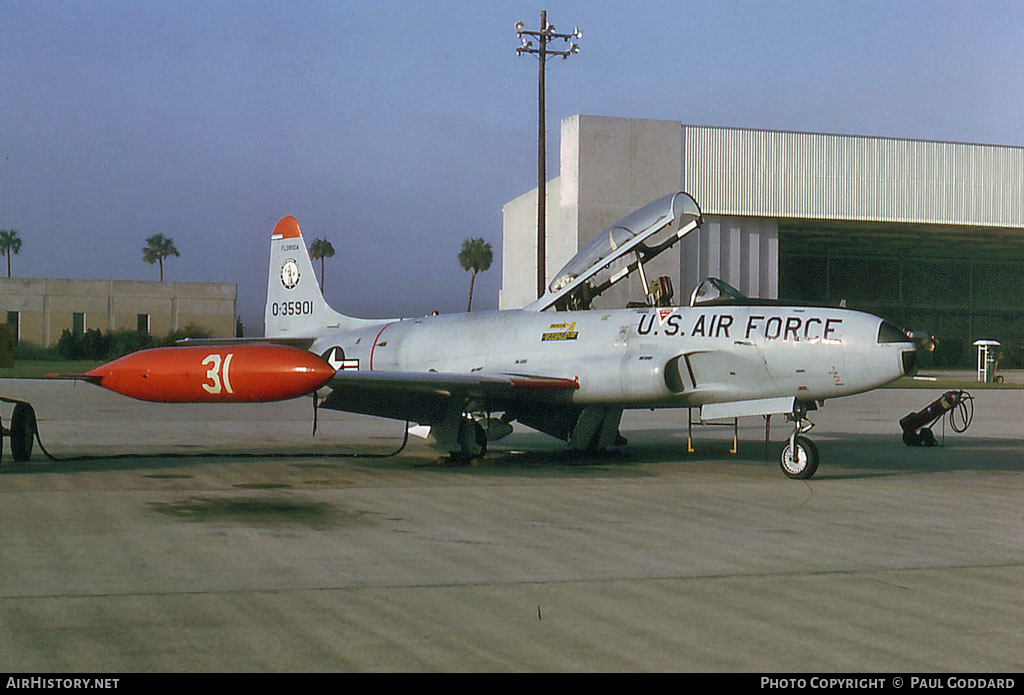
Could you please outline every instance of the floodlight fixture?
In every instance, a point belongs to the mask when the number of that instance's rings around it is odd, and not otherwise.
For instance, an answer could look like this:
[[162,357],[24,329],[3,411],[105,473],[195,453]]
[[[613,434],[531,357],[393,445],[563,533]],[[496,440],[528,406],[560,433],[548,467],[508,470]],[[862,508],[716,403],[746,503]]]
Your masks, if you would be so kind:
[[[521,56],[525,53],[537,55],[539,64],[538,93],[538,192],[537,229],[537,297],[541,297],[546,290],[546,232],[545,228],[546,208],[545,81],[545,67],[548,57],[559,56],[565,60],[571,55],[579,53],[579,47],[574,41],[566,50],[558,51],[548,48],[549,42],[554,39],[561,39],[567,44],[571,38],[579,39],[583,36],[577,25],[571,34],[558,34],[554,25],[547,22],[547,12],[541,10],[539,31],[528,31],[523,21],[516,22],[515,29],[522,43],[516,50],[516,54]],[[527,40],[526,36],[538,38],[538,46],[534,49],[532,41]]]

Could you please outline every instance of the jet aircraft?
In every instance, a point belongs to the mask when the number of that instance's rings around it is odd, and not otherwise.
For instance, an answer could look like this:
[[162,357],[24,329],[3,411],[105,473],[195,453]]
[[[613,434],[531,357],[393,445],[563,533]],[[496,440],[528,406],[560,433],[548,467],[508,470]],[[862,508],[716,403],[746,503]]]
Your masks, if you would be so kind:
[[[644,264],[702,225],[701,210],[689,194],[678,192],[655,201],[604,230],[559,271],[542,297],[520,309],[389,319],[358,319],[334,311],[321,294],[298,222],[292,217],[281,218],[271,234],[264,337],[253,339],[190,341],[188,345],[137,352],[86,373],[83,378],[128,396],[157,402],[268,401],[320,393],[319,407],[397,419],[425,426],[429,443],[457,460],[483,456],[489,442],[511,433],[513,421],[564,440],[570,449],[594,452],[621,442],[620,422],[624,409],[699,407],[702,421],[782,413],[795,424],[779,458],[782,472],[792,478],[811,478],[819,465],[818,448],[804,435],[811,426],[806,414],[826,400],[867,391],[916,370],[915,345],[903,330],[873,314],[837,307],[792,305],[747,298],[721,280],[708,279],[692,293],[688,307],[672,305],[669,278],[647,279]],[[625,308],[594,309],[593,299],[633,272],[639,273],[646,298]]]

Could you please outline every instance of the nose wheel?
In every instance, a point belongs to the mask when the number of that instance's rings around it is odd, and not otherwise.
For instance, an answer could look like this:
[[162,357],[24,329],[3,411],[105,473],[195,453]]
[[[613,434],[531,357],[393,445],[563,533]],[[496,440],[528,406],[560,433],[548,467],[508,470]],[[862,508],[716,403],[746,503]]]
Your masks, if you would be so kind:
[[814,475],[818,467],[820,457],[816,445],[808,438],[801,436],[795,436],[790,439],[782,451],[780,459],[780,468],[784,475],[793,479],[809,479]]
[[794,411],[786,417],[794,423],[794,429],[781,453],[780,460],[780,468],[783,474],[792,479],[810,479],[816,473],[820,458],[816,445],[808,438],[803,435],[815,425],[806,418],[808,404],[797,400],[794,405]]

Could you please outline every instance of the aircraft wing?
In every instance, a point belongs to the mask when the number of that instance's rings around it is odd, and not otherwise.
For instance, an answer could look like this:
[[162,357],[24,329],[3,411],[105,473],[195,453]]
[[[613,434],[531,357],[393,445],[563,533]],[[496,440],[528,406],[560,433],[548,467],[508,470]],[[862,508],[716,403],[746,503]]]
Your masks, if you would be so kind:
[[476,400],[484,403],[503,404],[522,399],[531,399],[543,392],[553,399],[565,397],[579,388],[578,379],[572,378],[523,374],[485,372],[461,373],[347,370],[340,370],[326,384],[332,391],[320,405],[326,408],[428,423],[440,420],[456,400],[461,408],[467,401]]
[[430,393],[448,397],[456,393],[474,397],[510,397],[525,390],[543,390],[566,391],[576,390],[580,387],[577,378],[550,377],[520,374],[492,373],[459,373],[341,370],[326,385],[333,389],[370,389],[391,390],[412,393]]

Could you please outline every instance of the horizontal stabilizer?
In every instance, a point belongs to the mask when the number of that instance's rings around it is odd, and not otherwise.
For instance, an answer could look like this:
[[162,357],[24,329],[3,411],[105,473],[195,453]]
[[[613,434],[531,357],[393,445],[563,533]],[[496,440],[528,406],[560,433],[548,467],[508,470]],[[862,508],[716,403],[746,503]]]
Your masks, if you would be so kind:
[[255,344],[262,344],[283,345],[306,350],[313,344],[316,338],[292,337],[253,337],[251,338],[186,338],[176,341],[175,345],[186,346],[229,346]]

